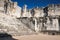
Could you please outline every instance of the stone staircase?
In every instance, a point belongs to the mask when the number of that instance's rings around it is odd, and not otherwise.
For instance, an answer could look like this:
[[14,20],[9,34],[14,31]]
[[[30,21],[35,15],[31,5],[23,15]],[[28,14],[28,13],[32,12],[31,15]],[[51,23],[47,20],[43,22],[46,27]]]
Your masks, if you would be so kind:
[[0,14],[0,32],[4,32],[8,33],[12,35],[26,35],[31,34],[35,34],[34,27],[33,23],[29,21],[31,20],[27,19],[22,19],[22,21],[18,19],[14,18],[4,14]]

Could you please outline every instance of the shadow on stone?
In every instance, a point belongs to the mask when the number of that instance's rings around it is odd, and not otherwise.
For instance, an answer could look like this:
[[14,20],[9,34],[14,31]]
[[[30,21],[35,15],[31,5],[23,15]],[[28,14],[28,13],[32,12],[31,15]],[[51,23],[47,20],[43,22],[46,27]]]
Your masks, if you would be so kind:
[[55,33],[52,33],[52,35],[55,35]]
[[0,40],[19,40],[14,38],[13,39],[12,35],[11,35],[7,33],[0,33]]

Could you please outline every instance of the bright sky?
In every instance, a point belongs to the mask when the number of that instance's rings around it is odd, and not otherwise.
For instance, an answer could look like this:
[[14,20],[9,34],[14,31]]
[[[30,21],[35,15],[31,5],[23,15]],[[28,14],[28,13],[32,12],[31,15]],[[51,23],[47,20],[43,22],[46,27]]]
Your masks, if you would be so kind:
[[19,6],[22,7],[23,7],[24,4],[27,4],[28,6],[28,8],[38,7],[36,6],[40,7],[45,6],[49,4],[59,4],[60,2],[60,0],[11,0],[13,1],[17,1]]

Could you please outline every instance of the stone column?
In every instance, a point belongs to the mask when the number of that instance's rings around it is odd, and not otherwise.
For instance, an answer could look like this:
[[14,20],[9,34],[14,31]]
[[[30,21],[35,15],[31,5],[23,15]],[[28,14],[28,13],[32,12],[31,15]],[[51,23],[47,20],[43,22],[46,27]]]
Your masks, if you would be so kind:
[[23,17],[27,17],[27,5],[24,5],[23,10]]
[[39,31],[38,26],[37,19],[35,17],[35,31],[38,32]]
[[56,27],[58,28],[56,28],[59,32],[59,22],[57,18],[56,21]]
[[51,30],[51,26],[52,28],[51,22],[49,18],[47,18],[47,23],[46,24],[47,30]]
[[59,28],[58,19],[53,19],[53,30],[59,31]]

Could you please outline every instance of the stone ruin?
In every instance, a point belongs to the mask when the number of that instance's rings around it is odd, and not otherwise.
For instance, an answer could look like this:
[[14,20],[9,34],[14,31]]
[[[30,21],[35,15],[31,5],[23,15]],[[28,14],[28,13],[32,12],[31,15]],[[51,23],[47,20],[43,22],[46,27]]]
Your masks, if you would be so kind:
[[44,32],[42,33],[56,34],[60,34],[60,4],[49,4],[48,6],[40,8],[38,7],[31,9],[27,9],[27,5],[23,5],[25,6],[22,8],[18,6],[17,2],[13,2],[10,0],[0,0],[0,32],[6,32],[13,35],[22,35],[26,34],[24,35],[28,34],[32,34],[39,33]]

